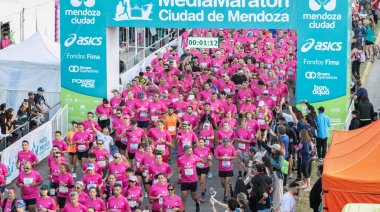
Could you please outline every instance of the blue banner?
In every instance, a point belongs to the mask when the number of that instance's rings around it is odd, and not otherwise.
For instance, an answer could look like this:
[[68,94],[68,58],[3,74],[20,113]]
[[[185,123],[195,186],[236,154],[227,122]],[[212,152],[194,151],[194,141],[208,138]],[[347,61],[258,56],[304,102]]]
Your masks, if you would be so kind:
[[310,103],[316,106],[323,106],[330,109],[325,113],[330,116],[332,123],[341,123],[345,121],[346,109],[348,104],[346,96],[347,91],[348,66],[350,58],[348,49],[349,49],[351,34],[350,13],[351,5],[350,1],[326,0],[303,0],[298,2],[298,8],[304,8],[298,11],[298,49],[297,88],[298,92],[296,98],[298,105],[301,100],[306,100]]
[[176,28],[180,26],[184,28],[199,28],[200,22],[203,28],[268,28],[268,23],[272,29],[293,29],[297,28],[296,13],[297,15],[297,5],[296,0],[152,0],[109,0],[107,4],[108,26],[154,27],[165,28]]
[[78,0],[62,1],[60,7],[61,29],[60,33],[61,49],[61,84],[62,90],[61,94],[62,104],[68,104],[69,108],[69,117],[76,120],[84,117],[88,110],[95,108],[99,102],[99,98],[107,97],[106,46],[106,22],[105,5],[106,1],[87,0],[87,1]]

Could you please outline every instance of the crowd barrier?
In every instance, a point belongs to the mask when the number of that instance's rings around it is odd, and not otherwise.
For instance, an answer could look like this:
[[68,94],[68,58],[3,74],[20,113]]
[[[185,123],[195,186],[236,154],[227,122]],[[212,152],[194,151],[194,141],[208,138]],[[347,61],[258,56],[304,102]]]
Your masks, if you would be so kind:
[[16,166],[17,158],[17,154],[22,148],[22,141],[27,140],[29,143],[29,149],[33,151],[37,156],[40,162],[41,161],[50,155],[50,151],[52,147],[52,140],[54,140],[54,133],[58,130],[62,132],[62,139],[66,138],[68,131],[68,108],[66,104],[64,107],[60,109],[54,117],[49,121],[40,126],[36,129],[27,134],[21,138],[1,152],[1,161],[7,168],[10,175],[7,179],[6,183],[8,184],[12,182],[19,174],[19,170]]

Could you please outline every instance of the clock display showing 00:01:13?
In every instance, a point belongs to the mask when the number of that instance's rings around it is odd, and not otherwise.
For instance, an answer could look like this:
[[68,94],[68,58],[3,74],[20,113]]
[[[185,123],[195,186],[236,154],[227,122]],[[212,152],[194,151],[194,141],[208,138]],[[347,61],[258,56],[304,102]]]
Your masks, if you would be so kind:
[[203,45],[214,46],[218,46],[218,40],[213,40],[209,41],[203,40],[196,41],[198,40],[189,40],[189,45]]

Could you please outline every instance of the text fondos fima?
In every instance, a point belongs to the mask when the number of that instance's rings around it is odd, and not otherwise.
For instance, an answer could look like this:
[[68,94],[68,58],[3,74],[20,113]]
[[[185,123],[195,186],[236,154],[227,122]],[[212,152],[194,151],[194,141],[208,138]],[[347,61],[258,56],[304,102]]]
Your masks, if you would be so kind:
[[162,7],[162,6],[169,7],[198,7],[209,8],[207,7],[214,8],[220,7],[223,8],[241,8],[245,7],[256,8],[263,8],[270,7],[268,8],[280,7],[278,8],[284,7],[288,8],[290,3],[289,4],[290,0],[159,0],[159,6]]

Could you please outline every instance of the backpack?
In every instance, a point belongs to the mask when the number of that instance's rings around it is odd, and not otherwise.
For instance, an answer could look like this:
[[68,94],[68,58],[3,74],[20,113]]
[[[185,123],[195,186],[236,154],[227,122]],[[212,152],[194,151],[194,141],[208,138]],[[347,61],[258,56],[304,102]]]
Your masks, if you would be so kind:
[[284,174],[288,174],[289,166],[289,162],[284,159],[283,161],[283,165],[281,167],[281,172]]
[[310,149],[311,160],[314,160],[316,156],[316,147],[314,143],[312,142],[310,142],[311,148],[310,146],[311,151]]
[[[269,120],[268,113],[268,108],[265,107],[265,113],[264,111],[265,121],[267,121]],[[259,107],[258,109],[257,107],[255,117],[257,120],[257,115],[259,111]]]
[[[15,204],[17,200],[16,197],[12,202],[11,210],[12,212],[16,212]],[[4,211],[7,203],[8,198],[6,198],[3,200],[2,211]]]
[[365,55],[363,51],[364,50],[358,50],[356,57],[357,61],[361,63],[364,63],[365,61]]
[[313,139],[314,138],[316,138],[316,129],[314,127],[310,126],[305,126],[307,131],[308,131],[309,136]]

